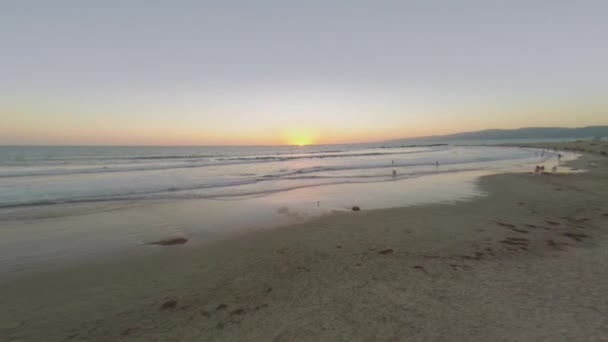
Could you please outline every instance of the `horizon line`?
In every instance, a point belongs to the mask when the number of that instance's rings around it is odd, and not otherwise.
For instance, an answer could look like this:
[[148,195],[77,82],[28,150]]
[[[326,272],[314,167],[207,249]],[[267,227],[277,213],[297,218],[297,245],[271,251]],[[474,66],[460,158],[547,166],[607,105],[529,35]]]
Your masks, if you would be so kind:
[[[347,145],[359,145],[381,143],[394,143],[400,140],[448,137],[459,134],[476,133],[488,131],[515,131],[525,129],[581,129],[597,127],[608,127],[608,125],[603,125],[592,125],[572,127],[556,126],[529,126],[514,128],[492,128],[470,131],[464,131],[453,133],[438,135],[430,135],[406,137],[364,142],[327,143],[311,144],[300,146],[296,144],[200,144],[202,145],[180,144],[114,144],[0,144],[0,147],[289,147],[324,146]],[[493,140],[491,139],[470,139],[473,140]],[[551,139],[551,137],[546,137],[538,139]],[[571,137],[574,139],[579,137]]]

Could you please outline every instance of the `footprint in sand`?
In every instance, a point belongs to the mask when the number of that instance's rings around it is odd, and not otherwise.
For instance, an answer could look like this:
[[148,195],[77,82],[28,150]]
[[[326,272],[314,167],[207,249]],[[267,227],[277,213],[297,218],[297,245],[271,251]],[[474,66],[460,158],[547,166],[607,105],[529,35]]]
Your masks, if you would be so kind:
[[245,314],[247,311],[245,309],[239,308],[235,310],[230,313],[230,316],[234,316],[241,315]]
[[474,260],[478,261],[481,260],[484,255],[484,253],[480,252],[475,252],[475,256],[463,255],[460,256],[461,259],[470,260]]
[[450,264],[451,268],[456,271],[461,270],[465,270],[470,268],[470,266],[466,265],[454,264]]
[[421,271],[427,274],[429,274],[425,269],[424,267],[419,265],[415,265],[414,267],[413,265],[413,268]]
[[269,306],[270,305],[266,303],[264,304],[259,305],[254,308],[254,312],[255,310],[256,312],[263,308],[265,308]]
[[562,235],[564,235],[573,239],[579,242],[588,237],[589,236],[583,233],[565,233]]
[[176,300],[170,300],[163,303],[160,308],[162,310],[172,310],[176,308],[178,303],[178,301]]
[[526,227],[531,228],[541,229],[550,230],[550,228],[549,227],[545,227],[539,226],[532,224],[525,224]]
[[520,233],[530,233],[526,230],[518,229],[516,225],[511,224],[498,221],[493,221],[493,222],[499,225],[510,229],[513,231]]
[[527,246],[529,241],[528,239],[520,238],[506,238],[505,240],[501,240],[500,243],[501,243],[514,246]]
[[570,244],[566,243],[559,243],[552,240],[547,240],[547,246],[553,248],[557,250],[562,250],[561,246],[571,246]]
[[519,229],[515,228],[511,228],[511,230],[515,232],[520,233],[526,234],[530,232],[527,230]]
[[142,329],[138,327],[131,327],[133,328],[128,328],[123,331],[122,334],[124,336],[128,336]]

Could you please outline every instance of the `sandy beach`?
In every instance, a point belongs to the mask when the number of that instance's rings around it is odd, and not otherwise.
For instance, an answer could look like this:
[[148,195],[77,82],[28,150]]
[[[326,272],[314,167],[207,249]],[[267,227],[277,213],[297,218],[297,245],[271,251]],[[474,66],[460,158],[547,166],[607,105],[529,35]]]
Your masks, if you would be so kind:
[[568,165],[588,172],[573,174],[503,174],[480,177],[479,186],[488,195],[453,204],[422,205],[405,208],[335,213],[296,225],[246,234],[189,250],[180,246],[162,246],[163,253],[98,264],[72,267],[20,277],[0,283],[3,310],[0,314],[0,341],[421,341],[606,341],[608,326],[608,158],[600,154],[605,143],[568,143],[533,145],[529,147],[570,149],[585,154]]

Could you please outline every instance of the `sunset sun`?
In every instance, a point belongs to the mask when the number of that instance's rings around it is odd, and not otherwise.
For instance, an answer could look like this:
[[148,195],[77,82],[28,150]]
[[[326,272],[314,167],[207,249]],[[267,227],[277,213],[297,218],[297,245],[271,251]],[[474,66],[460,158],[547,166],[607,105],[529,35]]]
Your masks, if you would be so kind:
[[300,129],[290,129],[286,130],[283,134],[285,143],[289,145],[303,147],[303,146],[312,145],[317,141],[319,135],[314,134],[313,130],[298,128]]
[[292,145],[301,147],[313,144],[312,139],[312,138],[305,136],[296,136],[291,139],[289,144]]

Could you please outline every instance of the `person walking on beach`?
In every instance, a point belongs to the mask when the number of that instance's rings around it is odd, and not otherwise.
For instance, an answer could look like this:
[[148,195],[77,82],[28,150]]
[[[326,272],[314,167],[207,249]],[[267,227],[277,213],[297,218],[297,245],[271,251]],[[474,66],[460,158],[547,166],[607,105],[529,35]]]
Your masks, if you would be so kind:
[[437,160],[435,164],[436,168],[440,167],[439,166],[439,162]]

